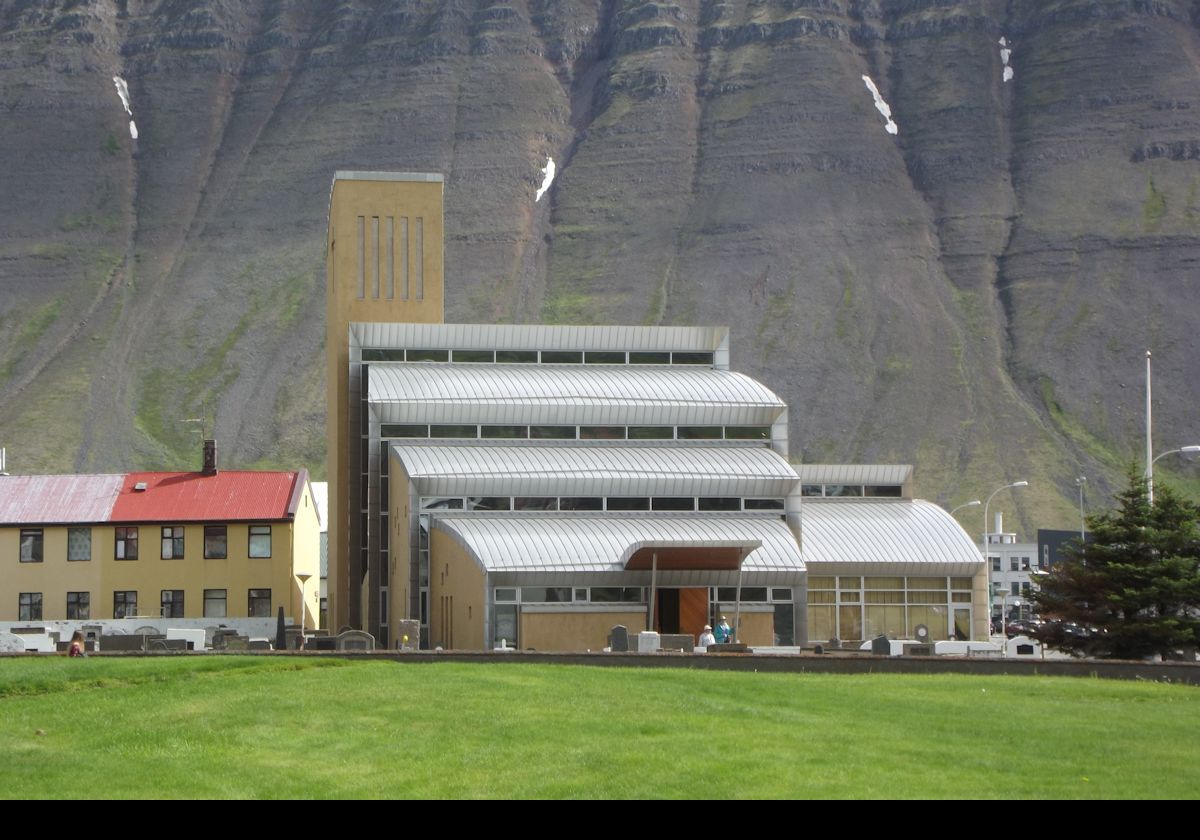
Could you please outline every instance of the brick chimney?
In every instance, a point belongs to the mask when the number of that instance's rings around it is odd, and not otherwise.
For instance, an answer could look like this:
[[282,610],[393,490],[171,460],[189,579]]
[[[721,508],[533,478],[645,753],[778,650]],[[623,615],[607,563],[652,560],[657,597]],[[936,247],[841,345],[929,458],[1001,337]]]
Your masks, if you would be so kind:
[[203,460],[202,475],[217,475],[217,456],[216,441],[212,439],[204,440],[203,451]]

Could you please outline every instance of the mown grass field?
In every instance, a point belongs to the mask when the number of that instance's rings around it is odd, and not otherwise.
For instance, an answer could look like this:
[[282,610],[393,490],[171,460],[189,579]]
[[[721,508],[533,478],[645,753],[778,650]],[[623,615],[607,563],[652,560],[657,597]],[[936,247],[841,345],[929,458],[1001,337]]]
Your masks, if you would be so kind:
[[781,797],[1195,798],[1200,790],[1200,689],[1175,685],[1045,677],[809,675],[531,665],[401,664],[384,661],[250,657],[195,657],[127,659],[39,657],[0,660],[0,758],[7,769],[4,797],[171,797],[255,798],[298,797],[546,798]]

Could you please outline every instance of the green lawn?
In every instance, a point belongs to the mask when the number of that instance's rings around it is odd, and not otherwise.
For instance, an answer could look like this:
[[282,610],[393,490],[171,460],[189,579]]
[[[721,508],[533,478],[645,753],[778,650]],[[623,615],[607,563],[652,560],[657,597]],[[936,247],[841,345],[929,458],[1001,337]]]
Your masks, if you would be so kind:
[[0,751],[8,797],[606,797],[1135,797],[1195,798],[1200,790],[1200,690],[1176,685],[1043,677],[804,675],[505,664],[401,665],[385,661],[212,656],[132,659],[42,657],[0,660]]

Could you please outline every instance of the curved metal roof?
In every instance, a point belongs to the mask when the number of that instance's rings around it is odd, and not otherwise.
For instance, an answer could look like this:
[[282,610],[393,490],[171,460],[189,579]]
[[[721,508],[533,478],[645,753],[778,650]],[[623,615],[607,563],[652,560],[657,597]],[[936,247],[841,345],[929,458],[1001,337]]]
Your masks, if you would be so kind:
[[535,442],[503,443],[490,441],[452,444],[435,443],[392,444],[391,452],[402,464],[420,496],[506,495],[523,496],[593,495],[685,496],[787,496],[797,482],[795,471],[783,458],[766,446],[666,445],[627,445],[585,442],[565,444]]
[[802,482],[806,484],[840,484],[889,485],[905,484],[911,479],[913,470],[912,465],[871,464],[805,464],[795,467]]
[[[665,516],[530,516],[506,515],[436,516],[432,526],[449,534],[487,572],[627,573],[624,565],[640,548],[660,546],[723,547],[761,543],[742,562],[745,575],[774,572],[800,575],[805,568],[792,533],[779,517],[728,517],[687,515]],[[731,574],[708,571],[709,577]]]
[[728,336],[728,327],[696,326],[661,326],[529,325],[466,324],[428,324],[355,322],[349,325],[351,346],[385,348],[601,350],[717,351]]
[[979,548],[956,521],[940,506],[922,500],[906,501],[812,500],[807,498],[800,507],[804,557],[810,572],[816,574],[836,573],[890,575],[918,575],[925,574],[974,575],[983,567]]
[[380,422],[423,423],[620,424],[770,425],[786,408],[785,403],[766,387],[741,373],[704,367],[545,365],[475,365],[440,363],[375,363],[370,366],[369,399]]

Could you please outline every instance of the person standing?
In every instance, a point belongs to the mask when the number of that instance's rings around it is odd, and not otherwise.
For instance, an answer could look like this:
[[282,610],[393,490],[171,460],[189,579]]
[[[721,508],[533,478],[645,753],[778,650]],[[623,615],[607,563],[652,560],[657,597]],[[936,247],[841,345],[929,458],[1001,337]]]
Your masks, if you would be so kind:
[[727,620],[726,616],[722,615],[718,624],[714,631],[715,639],[717,644],[725,644],[732,642],[732,630]]
[[716,644],[716,642],[711,625],[705,624],[697,642],[697,647],[702,648],[706,648],[712,645]]

